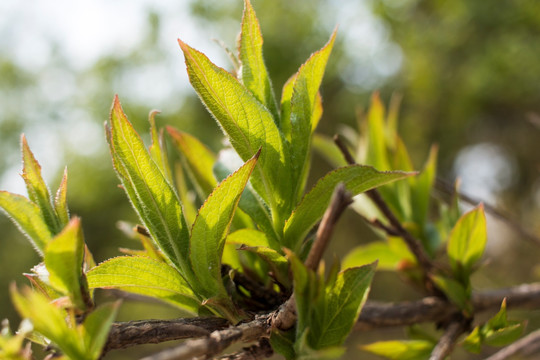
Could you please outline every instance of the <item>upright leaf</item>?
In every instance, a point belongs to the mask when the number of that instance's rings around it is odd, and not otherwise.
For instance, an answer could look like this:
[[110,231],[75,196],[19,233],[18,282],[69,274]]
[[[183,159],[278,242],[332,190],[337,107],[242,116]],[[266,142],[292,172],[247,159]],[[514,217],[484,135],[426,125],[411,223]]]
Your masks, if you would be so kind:
[[255,189],[271,207],[273,219],[276,228],[280,227],[286,214],[290,212],[291,184],[289,158],[289,149],[273,119],[272,114],[241,84],[229,73],[210,62],[207,57],[179,40],[180,45],[184,53],[190,81],[201,99],[219,123],[229,138],[232,145],[245,162],[261,147],[260,165],[252,177],[251,181]]
[[111,113],[110,122],[111,126],[109,132],[111,152],[114,164],[129,198],[143,223],[148,230],[154,240],[170,260],[186,274],[191,269],[188,263],[189,234],[180,203],[175,192],[147,151],[142,141],[129,122],[121,107],[118,97],[115,97]]
[[378,93],[374,93],[371,100],[371,105],[367,116],[368,124],[368,132],[367,137],[368,147],[366,155],[366,163],[373,166],[377,169],[383,171],[390,170],[391,168],[389,163],[386,145],[385,126],[385,110]]
[[277,123],[279,116],[277,105],[272,86],[264,61],[262,48],[263,40],[259,24],[254,10],[249,0],[245,0],[239,46],[239,56],[241,64],[241,80],[244,85],[257,99],[261,103],[266,106],[273,116]]
[[336,31],[334,31],[328,43],[320,50],[314,53],[300,68],[294,82],[291,100],[291,113],[290,117],[291,129],[291,152],[293,176],[293,183],[296,185],[295,196],[303,186],[303,178],[308,159],[313,126],[313,114],[317,104],[319,88],[323,77],[324,71],[336,37]]
[[240,197],[257,162],[260,152],[258,153],[233,174],[219,184],[202,206],[194,223],[191,232],[190,257],[193,271],[196,276],[191,282],[198,293],[209,298],[220,295],[226,297],[221,278],[221,259],[227,233]]
[[137,294],[153,297],[187,311],[191,313],[196,314],[200,304],[192,290],[185,280],[178,272],[178,271],[169,265],[157,260],[145,257],[131,256],[122,256],[107,260],[90,270],[87,274],[88,287],[93,288],[113,288]]
[[461,279],[466,278],[470,275],[475,264],[481,257],[484,251],[487,240],[486,220],[484,212],[484,206],[481,204],[462,216],[452,230],[449,236],[447,247],[448,254],[452,268],[457,277]]
[[74,217],[61,233],[59,234],[48,243],[45,249],[44,261],[49,274],[49,280],[53,288],[70,297],[73,303],[78,309],[86,309],[86,303],[81,292],[88,294],[86,283],[83,278],[83,273],[84,243],[81,226],[79,218]]
[[102,354],[102,350],[108,338],[110,328],[118,312],[120,301],[104,304],[93,311],[86,317],[83,323],[83,338],[85,345],[85,349],[92,359],[99,359]]
[[217,183],[212,171],[216,158],[215,154],[196,138],[190,134],[176,130],[168,125],[167,130],[180,153],[184,162],[186,168],[202,199],[205,199],[212,191],[216,187]]
[[304,197],[287,221],[285,226],[284,233],[285,241],[284,245],[292,249],[296,249],[302,242],[309,231],[321,218],[329,203],[333,189],[342,181],[345,185],[347,190],[355,195],[384,184],[401,179],[414,174],[415,173],[393,172],[379,172],[372,167],[359,165],[350,165],[345,167],[339,168],[329,173],[322,178],[317,183]]
[[25,182],[28,193],[29,199],[37,205],[40,209],[44,220],[52,233],[57,234],[61,229],[51,202],[51,198],[49,190],[41,174],[41,167],[35,158],[28,145],[25,136],[21,135],[21,142],[23,162],[23,172],[22,176]]
[[164,175],[167,180],[172,183],[172,175],[170,167],[168,160],[167,154],[163,145],[163,131],[158,132],[155,122],[155,117],[159,112],[158,110],[154,110],[149,113],[149,118],[152,142],[151,146],[149,148],[149,152],[151,156],[154,161],[158,166]]
[[67,171],[67,167],[66,167],[59,187],[56,194],[54,201],[54,207],[59,221],[62,228],[69,223],[69,210],[67,204],[67,178],[68,174]]
[[44,248],[51,238],[52,234],[44,220],[40,209],[37,205],[20,195],[11,193],[4,191],[0,191],[0,207],[20,230],[24,234],[28,237],[33,246],[40,255],[43,255]]

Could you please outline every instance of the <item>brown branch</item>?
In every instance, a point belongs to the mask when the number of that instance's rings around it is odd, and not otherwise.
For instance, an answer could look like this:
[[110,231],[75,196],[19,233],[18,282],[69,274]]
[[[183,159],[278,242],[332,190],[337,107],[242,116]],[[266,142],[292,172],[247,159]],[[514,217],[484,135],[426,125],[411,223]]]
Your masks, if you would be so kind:
[[218,358],[220,360],[257,360],[267,358],[273,355],[274,353],[269,341],[267,338],[262,338],[258,343],[249,347],[244,347],[241,351],[231,354],[223,356]]
[[461,320],[450,323],[445,332],[441,337],[430,355],[429,360],[442,360],[446,358],[452,351],[455,344],[460,335],[466,331],[467,325]]
[[185,339],[209,335],[212,331],[225,328],[228,324],[227,320],[221,318],[209,317],[194,318],[167,320],[144,320],[114,323],[109,333],[108,340],[104,348],[104,354],[111,350],[119,349],[142,344],[159,343],[171,340]]
[[540,345],[540,329],[539,329],[518,340],[510,345],[504,348],[492,355],[484,360],[504,360],[510,358],[510,357],[519,353],[528,353],[531,348],[537,351]]
[[[435,266],[425,252],[420,242],[405,229],[375,188],[366,192],[366,194],[373,202],[386,218],[389,222],[391,226],[391,230],[392,235],[397,234],[404,239],[408,247],[415,257],[422,268],[423,268],[426,275],[432,272]],[[334,135],[334,141],[342,153],[346,161],[350,164],[356,164],[356,162],[346,146],[338,135]],[[427,280],[429,277],[425,276]]]

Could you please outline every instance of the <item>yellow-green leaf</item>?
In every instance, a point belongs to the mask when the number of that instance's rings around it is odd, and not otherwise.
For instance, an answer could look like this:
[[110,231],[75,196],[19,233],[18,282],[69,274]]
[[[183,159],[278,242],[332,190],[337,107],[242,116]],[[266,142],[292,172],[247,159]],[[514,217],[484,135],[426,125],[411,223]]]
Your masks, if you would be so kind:
[[340,182],[344,183],[346,188],[352,195],[356,195],[375,187],[413,175],[415,173],[393,172],[380,172],[369,166],[355,165],[350,165],[332,171],[319,180],[315,185],[305,196],[289,218],[286,223],[284,232],[285,236],[285,246],[292,249],[296,249],[300,245],[311,228],[320,220],[330,201],[333,190]]
[[87,274],[87,280],[90,288],[112,288],[156,298],[192,313],[196,314],[200,304],[192,290],[185,280],[176,269],[165,263],[146,257],[122,256],[107,260],[90,270]]
[[434,343],[424,340],[407,340],[399,341],[381,341],[360,347],[362,350],[393,360],[427,360],[429,357],[435,345]]
[[139,136],[132,127],[122,109],[119,100],[115,97],[111,113],[110,121],[109,140],[113,162],[128,195],[141,220],[155,241],[170,261],[184,273],[188,273],[191,269],[188,262],[189,234],[180,203],[176,193],[150,155]]
[[34,247],[40,255],[43,255],[44,248],[51,238],[52,234],[44,220],[40,209],[37,205],[20,195],[11,193],[4,191],[0,191],[0,207],[22,232],[27,236]]
[[151,127],[150,129],[151,133],[152,143],[149,148],[149,152],[151,156],[154,161],[158,166],[164,175],[167,180],[172,184],[172,174],[165,147],[163,141],[163,131],[158,132],[155,122],[155,116],[160,112],[157,110],[152,110],[149,115],[149,120]]
[[68,178],[67,167],[66,167],[59,187],[56,194],[54,201],[54,207],[59,221],[62,228],[69,223],[69,210],[67,204],[67,180]]
[[87,286],[83,278],[84,241],[79,217],[74,217],[66,227],[55,237],[48,243],[45,249],[44,261],[49,274],[49,280],[52,287],[63,294],[69,296],[75,306],[80,309],[85,309],[86,305],[81,292],[88,294]]
[[82,326],[83,332],[83,338],[86,350],[92,359],[99,359],[101,356],[102,350],[108,338],[110,328],[118,312],[120,301],[104,304],[91,312],[85,319]]
[[249,0],[245,0],[244,11],[242,22],[242,28],[240,36],[239,49],[239,57],[241,64],[241,80],[244,85],[257,99],[261,103],[266,106],[273,116],[277,123],[279,116],[277,105],[273,91],[272,85],[264,62],[262,49],[263,41],[259,23],[254,10]]

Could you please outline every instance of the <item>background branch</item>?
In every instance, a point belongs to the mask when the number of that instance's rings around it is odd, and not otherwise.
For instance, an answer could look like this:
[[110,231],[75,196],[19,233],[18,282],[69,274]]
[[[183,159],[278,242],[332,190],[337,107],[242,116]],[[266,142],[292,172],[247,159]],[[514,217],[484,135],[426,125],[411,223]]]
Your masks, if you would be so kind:
[[512,356],[519,353],[524,353],[529,352],[530,348],[537,352],[540,345],[540,330],[537,330],[520,339],[487,358],[484,360],[503,360],[508,359]]

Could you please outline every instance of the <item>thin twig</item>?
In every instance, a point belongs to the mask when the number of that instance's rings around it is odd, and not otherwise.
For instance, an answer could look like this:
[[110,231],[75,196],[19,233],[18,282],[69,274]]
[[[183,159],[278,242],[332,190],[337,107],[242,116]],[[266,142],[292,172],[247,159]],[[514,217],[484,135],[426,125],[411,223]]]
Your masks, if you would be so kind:
[[504,348],[492,355],[484,360],[504,360],[509,358],[514,355],[527,352],[531,348],[537,349],[540,344],[540,329],[531,333],[517,341]]
[[466,331],[467,327],[464,321],[459,320],[451,323],[449,325],[430,355],[429,360],[442,360],[446,358],[452,351],[457,340],[462,333]]
[[[507,214],[504,213],[493,206],[461,192],[457,192],[457,196],[463,201],[474,206],[482,202],[484,203],[484,207],[487,212],[504,223],[521,236],[526,239],[537,244],[540,244],[540,238],[526,229],[518,222],[513,219]],[[455,188],[445,180],[437,177],[435,183],[436,189],[446,194],[451,195],[455,193]]]
[[249,347],[244,348],[240,351],[235,353],[223,356],[218,358],[220,360],[257,360],[267,358],[273,355],[274,352],[267,338],[262,338],[258,343]]
[[[425,252],[420,242],[405,229],[375,188],[366,192],[366,194],[383,214],[389,222],[392,228],[391,229],[393,234],[397,233],[401,237],[404,239],[408,247],[415,257],[422,268],[423,268],[426,275],[432,272],[434,265]],[[338,135],[334,135],[334,141],[342,153],[346,161],[350,164],[356,164],[356,162],[346,146]]]

